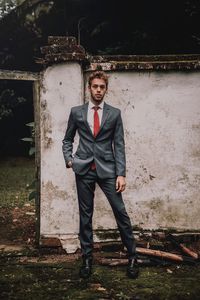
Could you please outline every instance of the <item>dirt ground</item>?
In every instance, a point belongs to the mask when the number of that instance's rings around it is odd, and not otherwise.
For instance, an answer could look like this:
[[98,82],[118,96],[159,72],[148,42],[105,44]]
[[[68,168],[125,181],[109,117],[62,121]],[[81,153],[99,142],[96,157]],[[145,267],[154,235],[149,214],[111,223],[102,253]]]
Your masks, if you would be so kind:
[[0,244],[13,244],[17,245],[21,244],[32,245],[35,243],[35,210],[34,206],[29,203],[25,203],[23,207],[17,207],[17,206],[13,208],[7,207],[0,208]]
[[22,250],[18,250],[1,253],[0,264],[1,269],[0,276],[0,299],[4,300],[11,299],[23,300],[56,299],[83,299],[87,300],[100,299],[121,300],[152,299],[200,299],[200,266],[177,265],[153,267],[144,266],[140,268],[140,276],[134,280],[127,278],[125,272],[127,267],[123,266],[114,267],[104,266],[98,263],[98,259],[95,254],[95,261],[91,278],[87,280],[80,279],[78,275],[78,270],[81,263],[79,255],[42,255],[36,252],[32,253],[26,249]]
[[193,265],[173,264],[168,263],[162,266],[140,266],[140,275],[138,279],[133,280],[126,277],[126,266],[103,266],[100,262],[102,257],[112,257],[119,254],[118,250],[106,249],[96,249],[94,254],[95,258],[92,277],[86,281],[79,278],[78,272],[81,262],[81,257],[80,252],[72,255],[68,255],[57,249],[49,249],[47,248],[39,249],[34,245],[35,231],[35,225],[34,206],[26,202],[22,208],[0,208],[0,227],[1,231],[0,248],[0,300],[34,300],[61,299],[65,300],[69,299],[76,300],[80,299],[91,300],[99,299],[122,300],[130,300],[143,299],[147,300],[164,299],[192,299],[190,300],[200,299],[200,264]]
[[[6,162],[0,165],[0,198],[3,199],[0,206],[0,300],[65,300],[69,299],[74,300],[82,299],[87,300],[103,299],[118,300],[171,300],[175,299],[186,300],[191,300],[200,299],[200,263],[190,264],[180,264],[167,262],[163,261],[162,265],[141,265],[139,277],[134,280],[126,278],[126,266],[112,266],[102,265],[101,258],[119,256],[120,247],[96,247],[94,255],[94,261],[93,272],[91,278],[87,280],[80,279],[78,273],[81,262],[81,256],[80,252],[68,255],[60,249],[37,248],[35,242],[35,210],[34,203],[27,200],[29,191],[26,188],[32,178],[33,172],[33,165],[30,161],[26,162],[26,167],[24,167],[24,161],[11,161],[11,164]],[[8,179],[12,181],[12,185],[9,184]]]

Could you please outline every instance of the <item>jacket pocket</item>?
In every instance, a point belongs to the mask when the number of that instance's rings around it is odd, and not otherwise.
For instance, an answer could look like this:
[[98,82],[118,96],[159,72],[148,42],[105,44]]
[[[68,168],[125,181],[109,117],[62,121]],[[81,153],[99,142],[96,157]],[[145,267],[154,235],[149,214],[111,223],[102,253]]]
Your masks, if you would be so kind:
[[74,155],[77,156],[75,157],[82,159],[87,159],[88,157],[88,155],[84,153],[79,153]]

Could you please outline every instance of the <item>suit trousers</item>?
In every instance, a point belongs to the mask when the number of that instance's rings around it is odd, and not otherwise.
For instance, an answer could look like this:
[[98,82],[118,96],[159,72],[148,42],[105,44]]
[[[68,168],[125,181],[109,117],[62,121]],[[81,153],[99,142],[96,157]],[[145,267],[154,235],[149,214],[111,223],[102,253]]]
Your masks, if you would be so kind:
[[136,247],[135,241],[130,220],[125,208],[121,193],[116,193],[116,178],[112,178],[100,179],[97,174],[96,170],[90,170],[84,175],[80,175],[76,174],[76,182],[78,198],[79,207],[80,223],[80,228],[79,235],[82,253],[83,256],[92,256],[93,242],[92,219],[93,214],[95,186],[97,182],[98,184],[106,196],[110,204],[114,214],[120,234],[122,242],[127,249],[129,258],[135,257]]

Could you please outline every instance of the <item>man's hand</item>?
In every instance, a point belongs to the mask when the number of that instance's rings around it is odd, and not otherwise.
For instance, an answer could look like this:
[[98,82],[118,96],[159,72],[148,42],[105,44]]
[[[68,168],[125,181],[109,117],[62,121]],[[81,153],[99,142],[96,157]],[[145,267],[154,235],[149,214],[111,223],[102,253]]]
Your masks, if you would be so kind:
[[116,180],[116,191],[117,193],[122,192],[124,191],[126,186],[125,177],[123,176],[118,176]]
[[67,168],[71,168],[72,166],[72,161],[69,161],[67,165]]

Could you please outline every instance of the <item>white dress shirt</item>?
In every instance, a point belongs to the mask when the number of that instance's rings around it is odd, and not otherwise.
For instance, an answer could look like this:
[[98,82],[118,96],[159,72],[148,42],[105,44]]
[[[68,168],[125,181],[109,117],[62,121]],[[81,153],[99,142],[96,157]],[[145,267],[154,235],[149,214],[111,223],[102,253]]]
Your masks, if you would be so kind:
[[[94,111],[93,107],[95,106],[90,100],[88,106],[87,121],[88,123],[92,132],[94,132]],[[99,123],[101,126],[101,122],[103,113],[104,102],[100,102],[102,103],[98,105],[99,109],[97,110],[99,117]]]

